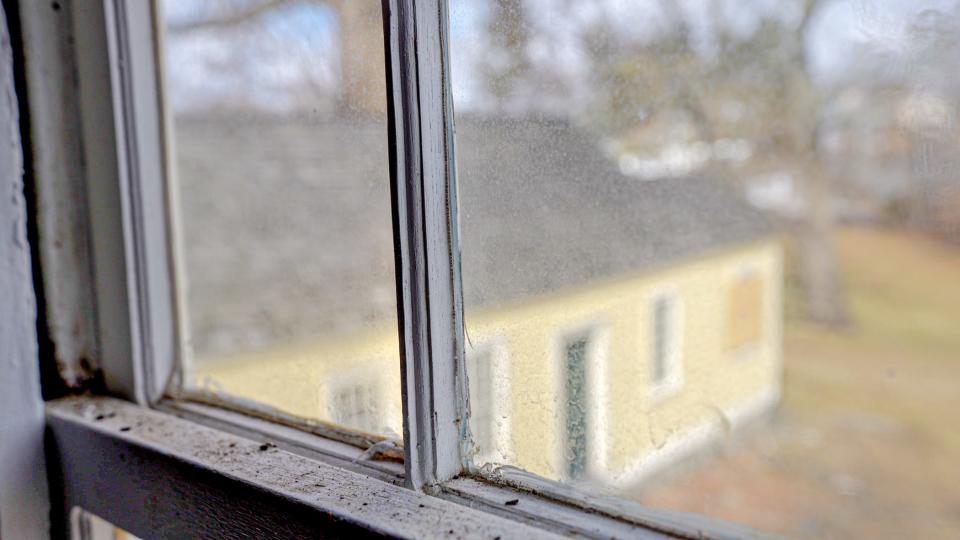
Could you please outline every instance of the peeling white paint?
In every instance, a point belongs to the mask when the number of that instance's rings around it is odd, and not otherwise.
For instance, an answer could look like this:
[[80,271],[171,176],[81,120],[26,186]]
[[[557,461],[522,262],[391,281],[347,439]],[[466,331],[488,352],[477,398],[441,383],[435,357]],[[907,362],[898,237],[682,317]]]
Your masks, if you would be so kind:
[[90,255],[86,192],[82,151],[80,140],[81,126],[75,77],[72,2],[59,2],[56,9],[48,2],[20,2],[27,86],[29,97],[33,160],[32,164],[37,186],[37,219],[40,238],[39,253],[46,296],[46,319],[60,375],[69,387],[81,387],[94,376],[98,356],[96,322],[90,306],[94,305],[92,269]]

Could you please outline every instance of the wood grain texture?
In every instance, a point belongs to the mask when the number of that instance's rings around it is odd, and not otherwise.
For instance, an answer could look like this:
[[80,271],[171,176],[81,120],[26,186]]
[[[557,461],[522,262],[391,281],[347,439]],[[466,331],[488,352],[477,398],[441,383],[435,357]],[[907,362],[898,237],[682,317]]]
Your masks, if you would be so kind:
[[408,483],[416,489],[430,489],[462,472],[460,448],[465,423],[462,386],[456,381],[462,370],[462,304],[459,293],[459,266],[457,262],[455,207],[450,141],[451,115],[446,97],[446,70],[443,48],[446,25],[443,3],[437,0],[392,0],[384,3],[385,45],[387,49],[388,97],[393,212],[401,349],[407,473]]
[[157,538],[299,538],[358,537],[433,538],[553,538],[552,533],[391,484],[349,470],[282,450],[263,441],[249,439],[111,398],[70,398],[49,403],[47,410],[53,466],[62,478],[64,512],[77,505],[144,539]]

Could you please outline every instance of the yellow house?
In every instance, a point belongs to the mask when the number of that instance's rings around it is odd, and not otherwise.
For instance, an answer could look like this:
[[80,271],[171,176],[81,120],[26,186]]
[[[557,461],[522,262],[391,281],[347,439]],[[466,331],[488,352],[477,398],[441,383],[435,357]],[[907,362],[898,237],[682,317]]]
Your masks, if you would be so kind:
[[473,399],[473,429],[481,462],[512,464],[553,479],[587,479],[624,487],[637,482],[773,407],[779,398],[781,373],[780,326],[781,252],[776,242],[761,240],[721,252],[711,253],[650,272],[642,272],[570,289],[558,294],[475,313],[467,322],[472,342],[467,355]]
[[[460,119],[457,134],[468,374],[471,397],[471,429],[476,448],[475,464],[509,464],[549,478],[621,486],[632,485],[713,442],[776,405],[781,389],[782,253],[761,216],[738,199],[733,189],[711,180],[694,178],[637,179],[622,176],[584,134],[562,122],[479,121]],[[241,352],[210,354],[195,362],[187,378],[209,391],[250,398],[293,415],[335,423],[368,432],[396,436],[402,432],[398,343],[395,323],[385,319],[379,326]],[[321,152],[317,159],[352,160],[366,127]]]

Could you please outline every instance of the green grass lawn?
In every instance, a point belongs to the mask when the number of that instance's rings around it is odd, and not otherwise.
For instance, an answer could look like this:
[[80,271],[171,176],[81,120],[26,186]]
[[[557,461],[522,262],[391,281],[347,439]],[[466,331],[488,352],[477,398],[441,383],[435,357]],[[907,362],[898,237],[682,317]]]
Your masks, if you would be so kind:
[[727,450],[722,457],[646,492],[643,501],[741,522],[793,538],[960,538],[960,249],[910,233],[860,228],[843,230],[836,238],[853,326],[840,333],[806,324],[799,315],[797,290],[788,283],[785,346],[785,394],[777,419],[768,428]]

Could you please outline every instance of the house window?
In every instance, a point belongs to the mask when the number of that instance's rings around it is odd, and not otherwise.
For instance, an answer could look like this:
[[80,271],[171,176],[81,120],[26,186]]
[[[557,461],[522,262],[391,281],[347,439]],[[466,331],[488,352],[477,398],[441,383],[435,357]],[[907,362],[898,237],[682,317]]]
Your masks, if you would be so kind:
[[565,461],[565,471],[567,479],[576,480],[583,478],[586,474],[588,454],[590,450],[589,407],[587,370],[589,343],[588,337],[579,337],[565,342],[563,352],[563,370],[564,398],[561,402],[564,412],[563,454]]
[[763,336],[763,281],[759,273],[753,271],[739,274],[730,286],[727,301],[727,316],[726,349],[731,352],[737,352],[742,351],[760,342]]
[[650,318],[651,324],[650,337],[651,379],[655,396],[664,397],[667,393],[677,390],[682,383],[682,320],[680,312],[680,300],[676,294],[660,294],[653,299],[651,306]]

